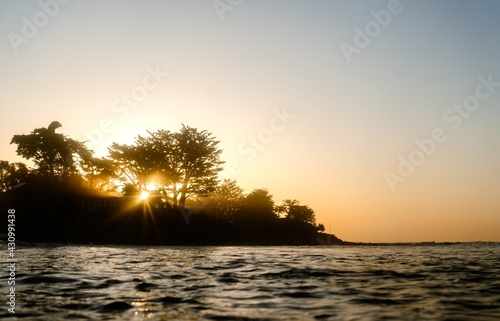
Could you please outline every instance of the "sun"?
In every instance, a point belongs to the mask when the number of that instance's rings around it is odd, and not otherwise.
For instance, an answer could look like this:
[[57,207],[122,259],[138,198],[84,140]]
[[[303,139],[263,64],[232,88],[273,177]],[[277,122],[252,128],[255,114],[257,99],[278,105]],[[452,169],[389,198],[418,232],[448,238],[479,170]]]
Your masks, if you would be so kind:
[[149,197],[149,193],[146,191],[142,191],[140,195],[140,200],[145,200]]

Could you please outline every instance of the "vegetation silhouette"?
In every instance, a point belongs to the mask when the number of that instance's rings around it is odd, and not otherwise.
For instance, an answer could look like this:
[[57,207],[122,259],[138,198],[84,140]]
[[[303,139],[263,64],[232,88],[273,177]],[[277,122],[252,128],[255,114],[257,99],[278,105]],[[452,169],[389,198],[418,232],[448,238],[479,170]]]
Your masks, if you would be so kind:
[[46,128],[37,128],[27,135],[14,135],[10,144],[17,144],[17,154],[22,157],[33,161],[37,167],[35,173],[44,176],[49,175],[50,177],[61,176],[66,176],[76,172],[77,168],[75,167],[74,156],[75,154],[83,158],[87,157],[91,154],[85,147],[83,143],[66,137],[62,134],[56,132],[55,130],[63,126],[58,122],[54,121]]
[[219,142],[211,133],[184,125],[176,132],[160,130],[137,136],[132,145],[114,143],[108,148],[109,156],[98,159],[83,143],[56,132],[63,125],[55,120],[46,128],[36,128],[28,135],[14,135],[10,144],[17,144],[17,154],[34,163],[33,169],[24,164],[0,161],[0,202],[6,214],[8,208],[16,208],[18,229],[16,236],[21,240],[41,242],[112,243],[135,244],[174,244],[179,245],[250,244],[318,244],[317,237],[328,236],[334,245],[344,242],[334,236],[323,234],[324,226],[316,223],[314,210],[296,200],[286,200],[278,207],[266,188],[255,189],[248,194],[233,180],[219,180],[218,176],[224,162],[220,158],[222,151],[218,146]]
[[125,179],[127,183],[133,184],[140,190],[146,190],[148,183],[152,183],[158,188],[162,189],[169,198],[174,208],[184,207],[187,199],[194,195],[206,195],[214,191],[217,185],[217,177],[223,163],[220,159],[221,150],[217,147],[219,142],[206,131],[198,131],[198,129],[183,125],[180,131],[176,133],[164,130],[153,132],[148,132],[149,136],[143,137],[139,135],[136,139],[134,145],[122,145],[113,143],[109,150],[110,157],[115,163],[115,168],[119,170],[118,176]]
[[19,184],[22,184],[27,179],[29,171],[27,167],[24,163],[10,163],[7,161],[2,160],[0,163],[0,192],[5,192],[12,189],[14,187]]

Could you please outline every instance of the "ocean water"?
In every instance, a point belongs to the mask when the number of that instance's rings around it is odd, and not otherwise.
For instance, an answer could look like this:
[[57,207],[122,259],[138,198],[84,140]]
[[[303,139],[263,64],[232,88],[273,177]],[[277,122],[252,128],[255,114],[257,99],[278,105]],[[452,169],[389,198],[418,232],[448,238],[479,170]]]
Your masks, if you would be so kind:
[[[327,246],[305,247],[156,247],[100,246],[58,246],[36,245],[17,249],[16,294],[16,319],[25,320],[477,320],[500,320],[500,243],[418,246]],[[4,307],[0,312],[0,318],[13,317],[7,310],[7,270],[5,263],[2,274]]]

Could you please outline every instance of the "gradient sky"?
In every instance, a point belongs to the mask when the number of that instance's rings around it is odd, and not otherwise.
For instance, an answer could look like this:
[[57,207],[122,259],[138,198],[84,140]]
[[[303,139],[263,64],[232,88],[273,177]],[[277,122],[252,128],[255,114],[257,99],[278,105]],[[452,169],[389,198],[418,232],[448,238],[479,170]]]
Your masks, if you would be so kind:
[[[0,1],[0,86],[1,94],[0,159],[20,161],[10,140],[14,134],[23,134],[56,120],[64,124],[60,131],[75,139],[86,140],[105,118],[112,128],[104,135],[101,143],[91,146],[102,157],[111,142],[130,143],[137,134],[159,129],[178,130],[182,123],[212,132],[221,142],[224,160],[237,170],[227,169],[225,175],[236,180],[247,192],[260,187],[268,188],[277,202],[287,198],[295,198],[312,207],[327,229],[344,240],[371,242],[417,241],[500,241],[500,87],[494,81],[500,81],[500,1],[402,1],[398,4],[392,1],[216,1],[224,12],[218,12],[212,0],[188,1],[73,1],[51,8],[55,14],[47,19],[40,3],[52,3],[56,0],[22,1]],[[169,74],[158,87],[148,91],[145,99],[127,113],[113,109],[113,103],[142,84],[148,65]],[[411,155],[421,163],[409,174],[391,187],[386,178],[388,171],[398,176],[401,158],[408,160]],[[428,156],[419,151],[415,141],[429,139],[437,127],[446,138]],[[357,32],[366,28],[373,37],[347,60],[341,48],[342,43],[354,46]],[[384,27],[370,13],[394,10]],[[274,120],[276,112],[284,110],[293,115],[284,126]],[[482,99],[475,98],[480,77],[492,79],[493,85],[479,89]],[[480,102],[471,112],[453,106],[465,100],[469,103]],[[31,35],[26,24],[37,20],[37,35]],[[251,137],[260,135],[259,150],[251,146]]]

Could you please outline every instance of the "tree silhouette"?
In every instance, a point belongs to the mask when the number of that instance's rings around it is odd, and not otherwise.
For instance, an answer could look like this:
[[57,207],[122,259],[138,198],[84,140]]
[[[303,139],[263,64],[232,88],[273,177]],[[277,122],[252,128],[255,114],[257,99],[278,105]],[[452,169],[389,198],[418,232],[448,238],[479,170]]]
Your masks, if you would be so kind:
[[274,203],[272,196],[267,189],[262,188],[258,189],[255,189],[250,193],[246,196],[241,207],[240,212],[238,215],[241,220],[245,222],[256,223],[265,223],[273,220],[277,218],[277,216],[275,212]]
[[2,160],[0,163],[0,192],[4,192],[9,190],[16,185],[20,183],[25,182],[28,176],[29,171],[25,164],[21,163],[11,163]]
[[109,155],[114,162],[113,165],[116,175],[121,178],[122,181],[133,185],[138,189],[144,189],[146,185],[145,179],[150,168],[150,167],[145,158],[143,148],[137,142],[140,136],[136,140],[136,145],[130,145],[113,143],[111,147],[108,148]]
[[131,196],[138,195],[140,192],[136,187],[135,185],[130,183],[126,183],[123,188],[122,190],[122,194],[125,196]]
[[211,133],[204,130],[200,132],[195,128],[183,125],[178,133],[174,133],[176,144],[175,152],[174,156],[180,163],[178,175],[180,185],[179,206],[184,207],[186,199],[191,195],[205,195],[215,190],[218,179],[217,175],[222,170],[221,166],[224,162],[220,160],[222,150],[218,148],[219,141],[215,140]]
[[105,158],[99,158],[90,157],[83,159],[80,163],[80,167],[83,173],[83,177],[86,181],[89,188],[97,191],[102,192],[114,191],[117,187],[113,181],[113,179],[117,179],[116,170],[113,161]]
[[284,214],[286,218],[286,216],[287,216],[291,206],[298,205],[299,203],[299,201],[295,199],[294,200],[288,199],[282,201],[282,204],[276,207],[276,212],[277,210],[278,214]]
[[220,216],[224,217],[229,220],[232,220],[239,210],[242,204],[244,197],[243,189],[236,184],[238,183],[234,180],[225,179],[222,183],[217,186],[214,192],[210,195],[209,200],[210,206],[212,211],[216,213],[218,217]]
[[137,143],[143,148],[146,159],[149,165],[149,170],[147,173],[148,179],[160,187],[164,192],[165,199],[170,202],[173,206],[177,208],[182,177],[181,170],[182,161],[179,155],[179,150],[177,138],[173,132],[166,130],[159,130],[155,132],[148,132],[149,137],[139,137]]
[[193,195],[206,195],[215,190],[217,183],[217,176],[223,162],[219,159],[222,152],[218,147],[219,141],[215,140],[211,133],[183,125],[180,131],[175,133],[164,130],[153,132],[148,132],[148,136],[138,136],[133,145],[122,145],[114,143],[109,149],[110,156],[116,163],[120,171],[119,175],[127,178],[128,182],[133,184],[139,189],[144,189],[148,183],[153,181],[158,186],[166,191],[174,207],[184,207],[187,198]]
[[53,177],[56,175],[63,176],[68,175],[76,171],[74,155],[79,155],[86,158],[89,152],[85,147],[83,143],[66,137],[62,134],[56,132],[55,130],[63,126],[58,122],[53,120],[47,128],[37,128],[27,135],[14,135],[10,144],[17,144],[17,154],[29,160],[32,160],[38,166],[36,170],[38,174]]
[[282,205],[278,206],[277,208],[280,213],[284,213],[286,218],[303,222],[315,225],[315,214],[313,210],[309,206],[305,205],[300,205],[299,201],[294,199],[294,200],[287,199],[282,202]]
[[10,190],[11,186],[10,181],[11,170],[9,162],[7,161],[2,160],[1,162],[0,160],[0,191],[3,192]]
[[289,209],[288,213],[287,214],[287,218],[311,224],[311,225],[315,225],[315,214],[313,210],[309,207],[306,205],[292,205]]

